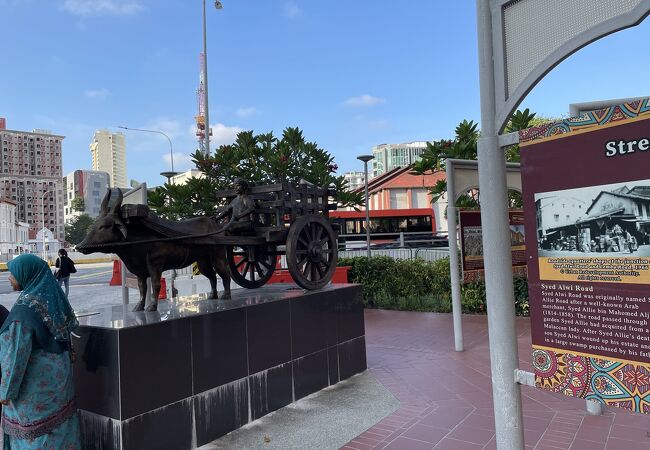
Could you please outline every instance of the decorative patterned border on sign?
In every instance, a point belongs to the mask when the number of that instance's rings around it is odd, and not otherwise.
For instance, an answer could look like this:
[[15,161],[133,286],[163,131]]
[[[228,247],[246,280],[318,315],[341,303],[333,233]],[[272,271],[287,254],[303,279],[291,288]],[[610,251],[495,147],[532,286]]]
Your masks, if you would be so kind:
[[650,99],[643,99],[594,111],[586,112],[578,116],[573,117],[531,128],[519,131],[519,142],[520,144],[589,128],[627,119],[648,115],[650,115]]
[[594,400],[606,405],[628,409],[635,412],[650,413],[650,365],[636,362],[621,360],[609,360],[563,351],[534,346],[532,354],[536,386],[543,389],[569,396]]

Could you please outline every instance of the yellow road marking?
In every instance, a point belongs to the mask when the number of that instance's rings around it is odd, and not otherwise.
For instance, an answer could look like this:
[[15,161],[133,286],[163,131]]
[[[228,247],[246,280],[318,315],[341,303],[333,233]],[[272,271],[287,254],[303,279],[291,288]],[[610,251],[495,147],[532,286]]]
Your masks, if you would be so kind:
[[72,276],[77,279],[83,279],[95,277],[108,274],[112,274],[112,270],[110,270],[108,271],[96,272],[96,273],[81,275],[77,276],[73,274]]

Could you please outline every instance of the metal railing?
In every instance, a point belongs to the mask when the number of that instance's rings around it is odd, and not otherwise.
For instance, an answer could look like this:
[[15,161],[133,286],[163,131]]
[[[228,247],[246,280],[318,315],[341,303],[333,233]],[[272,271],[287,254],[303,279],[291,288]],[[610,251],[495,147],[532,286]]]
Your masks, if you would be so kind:
[[[402,232],[398,233],[371,233],[371,256],[388,256],[395,259],[414,259],[419,258],[428,261],[434,261],[449,256],[449,251],[446,232],[433,233],[429,232]],[[340,258],[363,256],[367,256],[367,251],[365,239],[365,234],[340,234],[338,242]]]
[[[380,248],[400,248],[423,247],[433,247],[448,246],[447,242],[447,232],[401,232],[383,233],[371,233],[371,249]],[[359,234],[338,234],[338,240],[339,250],[347,250],[366,249],[366,240],[365,233]],[[439,244],[444,243],[444,245]]]
[[[449,256],[449,248],[440,248],[431,249],[423,248],[387,249],[371,249],[371,256],[387,256],[396,259],[422,259],[431,262],[436,260],[445,258]],[[367,251],[365,250],[355,250],[339,251],[339,258],[360,257],[367,257]]]

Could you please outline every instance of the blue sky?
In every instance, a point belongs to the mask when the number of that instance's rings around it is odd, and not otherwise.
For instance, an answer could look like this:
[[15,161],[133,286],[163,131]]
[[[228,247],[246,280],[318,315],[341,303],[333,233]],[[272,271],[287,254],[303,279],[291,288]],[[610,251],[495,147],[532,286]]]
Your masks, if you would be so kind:
[[[231,142],[237,130],[274,131],[278,136],[286,126],[295,126],[335,156],[341,172],[362,169],[355,157],[380,143],[449,138],[460,120],[480,120],[475,12],[475,1],[373,0],[286,1],[282,0],[223,0],[224,9],[216,11],[209,0],[208,34],[210,117],[216,144]],[[202,48],[201,1],[193,0],[0,0],[0,41],[2,48],[0,79],[0,117],[6,117],[9,129],[29,130],[40,127],[67,136],[64,145],[64,173],[92,165],[88,147],[94,131],[100,127],[115,130],[118,125],[162,130],[172,137],[177,167],[190,168],[189,155],[197,147],[192,130],[199,74],[198,55]],[[648,95],[650,20],[637,27],[608,36],[572,56],[553,71],[532,92],[522,105],[547,117],[567,115],[568,103]],[[169,145],[162,136],[126,131],[128,177],[155,185],[161,182],[160,172],[169,168]]]

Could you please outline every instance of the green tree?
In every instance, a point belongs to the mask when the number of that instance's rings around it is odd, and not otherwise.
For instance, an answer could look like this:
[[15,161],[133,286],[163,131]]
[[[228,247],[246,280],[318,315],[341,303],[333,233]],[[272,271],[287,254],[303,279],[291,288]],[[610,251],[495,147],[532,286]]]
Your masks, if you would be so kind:
[[72,210],[77,211],[84,211],[85,209],[85,202],[83,197],[77,196],[71,201],[71,206]]
[[347,183],[342,176],[334,175],[338,168],[331,154],[321,148],[314,142],[310,142],[305,139],[302,131],[297,128],[286,128],[280,139],[271,133],[255,135],[253,131],[241,131],[232,145],[223,145],[213,154],[207,155],[197,152],[192,155],[197,168],[206,176],[202,178],[193,178],[185,185],[165,185],[156,189],[149,197],[149,205],[157,214],[170,219],[177,219],[185,217],[208,216],[215,214],[217,207],[222,205],[224,200],[215,195],[216,191],[232,189],[234,179],[240,177],[252,184],[267,184],[284,182],[297,183],[302,180],[324,187],[336,188],[338,205],[355,207],[363,203],[363,194],[347,192]]
[[65,226],[65,237],[66,241],[73,244],[77,244],[83,240],[88,230],[95,221],[87,214],[82,214],[78,216],[71,219]]
[[[478,130],[478,124],[473,121],[463,120],[455,129],[455,139],[444,139],[437,141],[428,142],[426,150],[422,153],[420,160],[413,164],[411,173],[415,175],[423,175],[445,170],[445,163],[446,159],[458,159],[475,160],[478,156],[477,145],[480,134]],[[456,202],[456,206],[461,207],[477,207],[478,203],[477,192],[462,195]],[[432,203],[437,201],[447,192],[447,184],[446,180],[439,180],[430,190],[432,197]]]
[[[449,158],[473,160],[478,159],[478,139],[480,135],[478,124],[472,121],[463,120],[456,128],[454,139],[444,139],[427,143],[427,148],[423,153],[420,160],[413,164],[411,173],[415,175],[422,175],[436,172],[445,169],[445,160]],[[535,113],[531,113],[528,108],[523,111],[517,110],[511,117],[506,128],[505,132],[514,132],[556,120],[548,118],[538,118]],[[473,191],[459,197],[456,203],[456,207],[478,207],[478,191]],[[447,190],[446,180],[439,180],[430,190],[432,197],[432,202],[436,202]],[[519,145],[513,145],[505,150],[505,157],[507,162],[520,162]],[[509,193],[511,207],[521,207],[521,195],[516,192]]]

